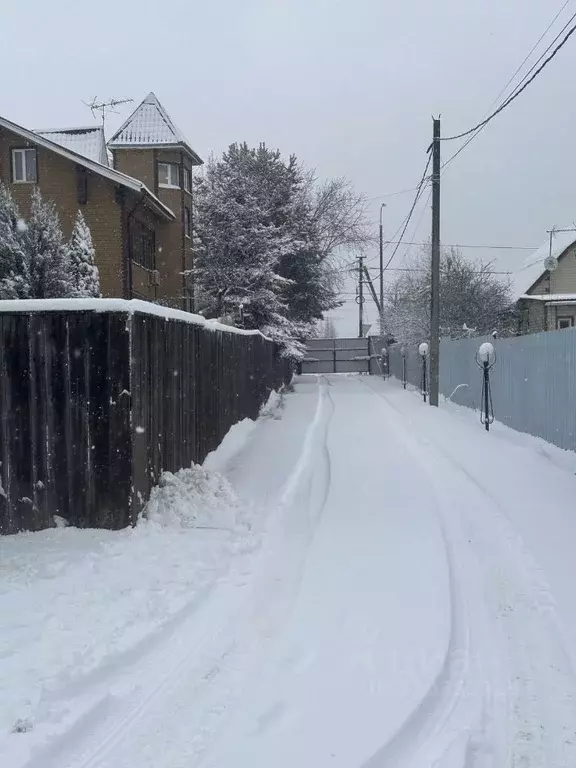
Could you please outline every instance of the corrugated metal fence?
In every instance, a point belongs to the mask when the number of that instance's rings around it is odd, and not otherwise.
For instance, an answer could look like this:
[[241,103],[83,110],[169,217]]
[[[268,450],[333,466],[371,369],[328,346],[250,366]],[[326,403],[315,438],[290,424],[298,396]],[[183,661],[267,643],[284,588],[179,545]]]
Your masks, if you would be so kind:
[[291,377],[290,365],[278,357],[276,345],[259,335],[241,335],[143,312],[85,311],[4,312],[0,311],[0,533],[47,528],[57,513],[76,526],[120,528],[135,522],[150,490],[164,470],[174,471],[201,461],[218,445],[232,424],[245,417],[255,418],[271,390],[279,387]]
[[[480,406],[481,372],[475,360],[475,355],[482,341],[491,341],[495,346],[497,361],[491,373],[495,419],[517,430],[540,437],[562,448],[576,451],[576,329],[565,330],[494,340],[490,337],[455,340],[442,340],[440,347],[440,392],[455,403],[472,408]],[[421,362],[416,347],[405,347],[407,382],[419,388],[421,380]],[[390,350],[390,372],[402,381],[402,354],[400,345],[394,345]]]

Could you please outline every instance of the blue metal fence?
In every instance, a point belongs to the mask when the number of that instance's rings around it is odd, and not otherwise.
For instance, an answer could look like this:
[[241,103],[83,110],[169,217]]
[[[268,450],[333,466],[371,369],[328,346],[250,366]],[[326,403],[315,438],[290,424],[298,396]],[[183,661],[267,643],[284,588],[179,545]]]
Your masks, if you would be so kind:
[[[444,339],[440,345],[440,393],[457,404],[476,409],[480,407],[481,373],[474,357],[482,341],[491,341],[495,346],[497,361],[491,372],[492,391],[496,419],[516,430],[540,437],[562,448],[576,451],[576,328],[503,339],[475,338],[456,340]],[[407,383],[419,387],[421,378],[421,363],[416,347],[405,347]],[[402,354],[400,345],[394,345],[390,350],[390,373],[402,381]]]

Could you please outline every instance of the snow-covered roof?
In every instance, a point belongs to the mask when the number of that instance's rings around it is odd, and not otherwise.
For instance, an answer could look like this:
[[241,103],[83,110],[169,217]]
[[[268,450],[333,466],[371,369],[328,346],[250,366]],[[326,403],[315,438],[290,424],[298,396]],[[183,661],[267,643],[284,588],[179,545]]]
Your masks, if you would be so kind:
[[208,330],[225,332],[248,336],[260,336],[265,339],[271,340],[258,330],[241,329],[221,323],[216,320],[207,319],[200,315],[140,300],[84,298],[65,298],[63,299],[40,299],[0,300],[0,313],[14,313],[78,311],[140,313],[157,316],[169,320],[177,320],[201,326]]
[[89,159],[104,165],[109,165],[103,127],[101,126],[90,126],[85,127],[45,130],[34,130],[37,134],[79,154]]
[[520,296],[521,299],[538,301],[543,302],[548,302],[559,303],[566,302],[570,303],[576,300],[576,293],[567,293],[563,294],[527,294]]
[[173,221],[176,217],[172,210],[154,195],[141,181],[100,163],[92,160],[41,135],[16,124],[0,116],[0,126],[34,144],[41,146],[85,167],[90,170],[101,175],[122,186],[144,195],[150,208]]
[[117,148],[155,146],[185,148],[191,156],[195,164],[202,164],[202,159],[189,147],[183,134],[175,125],[153,92],[151,92],[128,118],[108,142],[108,148]]
[[524,297],[530,289],[547,271],[544,265],[544,260],[550,255],[559,259],[567,249],[576,242],[576,232],[555,232],[552,241],[552,249],[550,253],[550,239],[548,238],[539,249],[529,254],[519,269],[510,274],[511,288],[514,301]]

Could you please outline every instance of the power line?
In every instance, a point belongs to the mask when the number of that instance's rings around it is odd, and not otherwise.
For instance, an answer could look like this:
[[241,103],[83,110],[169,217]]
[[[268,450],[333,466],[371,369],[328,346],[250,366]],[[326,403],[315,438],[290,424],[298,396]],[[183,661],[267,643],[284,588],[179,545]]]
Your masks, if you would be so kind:
[[[423,268],[409,267],[405,267],[401,268],[400,267],[396,268],[391,268],[387,271],[394,272],[426,272],[430,270]],[[485,274],[506,275],[510,275],[514,273],[508,271],[482,270],[476,270],[471,273],[474,274]],[[371,271],[378,271],[377,268],[367,268]]]
[[[442,243],[442,247],[465,248],[495,250],[528,250],[532,251],[536,250],[536,247],[526,246],[496,245],[490,245],[478,244]],[[429,245],[429,241],[387,241],[388,244],[398,243],[408,245]]]
[[428,171],[431,161],[432,156],[429,152],[425,169],[419,184],[417,187],[417,192],[409,212],[407,216],[398,241],[391,255],[383,269],[385,272],[394,258],[397,252],[401,242],[405,234],[415,208],[421,195],[424,190]]
[[[490,122],[516,99],[528,87],[559,52],[576,31],[576,25],[574,25],[552,52],[525,82],[519,87],[490,115],[472,128],[459,134],[448,137],[442,137],[440,141],[451,141],[466,137],[476,132]],[[463,147],[458,151],[462,151]]]
[[[488,113],[503,95],[547,34],[571,0],[565,0],[565,2],[544,31],[520,65],[493,101],[487,111]],[[530,74],[554,44],[576,16],[575,13],[561,30],[539,58],[532,66],[520,81],[512,93],[517,89]],[[486,123],[471,134],[463,144],[442,166],[443,171],[481,132],[486,125]]]
[[395,192],[387,193],[380,195],[368,198],[366,199],[369,201],[377,200],[386,197],[390,197],[408,193],[416,191],[417,187],[410,188],[401,190]]

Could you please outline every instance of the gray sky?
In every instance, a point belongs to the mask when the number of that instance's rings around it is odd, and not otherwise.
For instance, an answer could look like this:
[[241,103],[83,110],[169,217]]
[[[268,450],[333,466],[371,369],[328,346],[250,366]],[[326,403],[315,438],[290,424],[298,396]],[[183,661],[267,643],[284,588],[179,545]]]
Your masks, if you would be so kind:
[[[82,99],[130,96],[138,102],[152,89],[201,156],[224,149],[231,141],[264,142],[287,153],[294,152],[321,177],[345,175],[369,198],[415,185],[422,173],[432,129],[431,115],[441,113],[443,135],[461,132],[477,123],[561,6],[563,0],[226,0],[166,0],[153,2],[124,0],[2,0],[0,40],[4,64],[1,115],[34,129],[89,124],[92,118]],[[576,35],[530,88],[453,162],[443,178],[442,241],[539,246],[551,225],[570,225],[574,220],[574,162]],[[387,235],[393,233],[410,207],[411,195],[386,197],[385,224]],[[497,258],[499,266],[514,266],[526,252],[466,251],[466,255]],[[354,305],[339,312],[341,333],[355,333]],[[555,27],[557,32],[576,10],[576,0],[571,0]],[[429,216],[426,212],[416,239],[429,236]],[[111,129],[129,114],[130,106],[109,120]],[[455,142],[442,145],[445,159],[460,146]],[[380,200],[373,200],[371,211],[376,229]],[[418,208],[409,236],[421,216]],[[405,249],[401,248],[396,263],[401,265]]]

